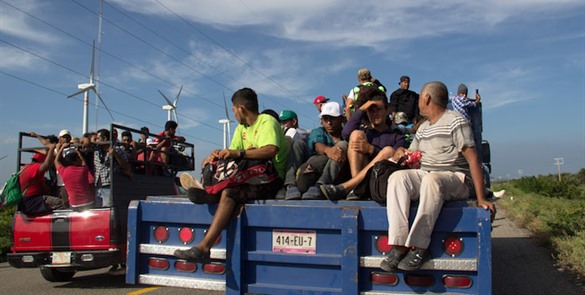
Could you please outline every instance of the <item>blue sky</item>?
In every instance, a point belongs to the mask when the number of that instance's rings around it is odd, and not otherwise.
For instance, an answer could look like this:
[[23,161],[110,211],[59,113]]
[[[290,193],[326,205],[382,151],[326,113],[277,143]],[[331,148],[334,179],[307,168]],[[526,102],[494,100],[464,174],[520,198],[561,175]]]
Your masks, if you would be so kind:
[[[582,0],[456,1],[251,1],[111,0],[103,2],[102,41],[99,68],[100,92],[119,124],[137,128],[146,125],[153,131],[162,130],[168,114],[161,107],[164,102],[157,89],[171,98],[185,85],[178,106],[180,133],[196,145],[197,162],[222,144],[222,127],[217,121],[225,117],[222,94],[230,98],[233,91],[248,86],[258,91],[261,108],[292,109],[299,114],[301,128],[318,127],[317,112],[311,102],[319,94],[338,100],[356,84],[357,69],[366,67],[391,91],[397,89],[400,75],[411,76],[411,90],[418,92],[425,81],[442,80],[454,93],[459,82],[466,83],[470,90],[480,88],[484,112],[484,138],[491,142],[493,178],[517,177],[520,168],[525,176],[556,173],[553,158],[564,157],[563,172],[575,172],[585,167],[585,4]],[[82,100],[65,98],[77,91],[76,84],[88,82],[92,42],[98,38],[99,0],[0,0],[0,158],[0,180],[5,180],[15,169],[18,131],[35,131],[40,134],[56,134],[63,128],[70,129],[74,136],[81,136]],[[106,127],[111,120],[105,109],[98,109],[96,126],[95,98],[92,94],[89,121],[90,130]]]

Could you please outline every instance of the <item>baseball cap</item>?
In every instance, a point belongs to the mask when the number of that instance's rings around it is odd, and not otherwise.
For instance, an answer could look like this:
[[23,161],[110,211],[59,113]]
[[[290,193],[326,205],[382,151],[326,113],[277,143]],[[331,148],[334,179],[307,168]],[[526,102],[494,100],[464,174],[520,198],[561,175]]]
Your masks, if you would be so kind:
[[314,100],[313,104],[314,103],[316,105],[320,103],[325,103],[330,100],[329,99],[323,96],[317,96]]
[[342,114],[340,105],[336,102],[329,102],[324,104],[323,104],[321,109],[320,118],[324,117],[322,116],[327,116],[338,117]]
[[37,162],[41,163],[45,161],[46,157],[46,154],[35,152],[35,153],[32,157],[32,159],[36,161]]
[[399,84],[404,81],[410,81],[410,77],[405,75],[400,77],[400,81]]
[[408,121],[407,115],[403,112],[397,112],[394,117],[394,120],[395,124],[407,123]]
[[66,135],[70,136],[71,138],[71,134],[69,130],[64,129],[60,131],[58,135],[58,137],[62,137]]
[[294,111],[288,110],[282,110],[279,115],[279,119],[282,121],[284,121],[292,119],[298,119],[297,115]]
[[149,145],[157,144],[157,141],[155,139],[151,138],[147,138],[146,142],[148,146]]

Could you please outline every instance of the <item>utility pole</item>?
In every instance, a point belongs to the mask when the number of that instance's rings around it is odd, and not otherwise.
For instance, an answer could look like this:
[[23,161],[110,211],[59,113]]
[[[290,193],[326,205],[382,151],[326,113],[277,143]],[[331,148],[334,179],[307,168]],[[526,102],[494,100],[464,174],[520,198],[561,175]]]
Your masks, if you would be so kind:
[[561,180],[561,175],[560,166],[564,164],[564,158],[562,157],[558,158],[554,158],[555,162],[555,165],[557,165],[558,175],[558,179],[560,183]]

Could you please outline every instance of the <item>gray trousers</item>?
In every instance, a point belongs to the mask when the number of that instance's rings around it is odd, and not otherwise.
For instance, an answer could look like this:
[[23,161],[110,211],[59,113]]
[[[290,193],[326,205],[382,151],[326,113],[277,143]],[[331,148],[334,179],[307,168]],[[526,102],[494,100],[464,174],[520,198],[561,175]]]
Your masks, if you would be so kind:
[[[328,158],[327,155],[314,155],[309,158],[305,164],[301,165],[301,170],[298,176],[297,185],[302,193],[310,187],[316,184],[333,184],[344,167],[348,167],[347,162],[343,163],[339,163]],[[345,141],[339,141],[335,146],[340,148],[347,154],[348,143]]]
[[[465,174],[460,172],[430,172],[417,169],[395,171],[389,178],[387,190],[387,217],[389,226],[388,233],[388,244],[427,249],[430,243],[431,234],[444,202],[454,200],[466,200],[469,196],[470,192],[465,180]],[[419,201],[417,212],[410,231],[408,221],[411,201]]]
[[296,174],[299,167],[309,159],[310,153],[306,143],[302,140],[294,140],[288,136],[286,137],[289,150],[288,148],[289,152],[287,161],[285,178],[284,185],[296,185]]

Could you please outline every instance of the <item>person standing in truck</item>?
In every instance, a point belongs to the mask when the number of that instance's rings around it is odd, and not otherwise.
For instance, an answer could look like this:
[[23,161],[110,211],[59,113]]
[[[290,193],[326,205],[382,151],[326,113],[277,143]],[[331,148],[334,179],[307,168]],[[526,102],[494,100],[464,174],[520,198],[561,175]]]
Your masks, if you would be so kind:
[[[259,114],[258,105],[258,98],[256,92],[249,88],[242,88],[234,93],[232,97],[232,109],[235,117],[239,124],[236,129],[229,149],[214,150],[202,163],[203,168],[207,163],[220,159],[237,159],[272,160],[278,175],[277,179],[271,182],[260,185],[245,184],[224,189],[219,194],[219,204],[208,231],[201,242],[195,246],[185,250],[177,249],[173,255],[178,258],[196,262],[207,262],[210,258],[210,250],[214,242],[221,232],[227,225],[237,205],[242,204],[251,199],[273,199],[278,191],[282,187],[288,151],[286,139],[280,125],[276,119],[267,114]],[[190,199],[194,202],[199,204],[211,202],[218,197],[210,195],[204,190],[199,188],[189,188],[187,192]]]
[[[429,257],[428,247],[433,229],[444,202],[476,197],[478,206],[490,210],[493,216],[496,211],[494,204],[485,199],[483,185],[483,175],[469,122],[457,112],[446,109],[449,100],[447,87],[441,82],[429,82],[423,86],[418,104],[421,114],[428,119],[419,128],[409,149],[399,148],[392,157],[395,162],[416,151],[421,152],[421,168],[396,171],[389,177],[387,191],[388,243],[393,248],[381,263],[380,267],[387,272],[399,269],[410,271],[420,268]],[[410,201],[419,201],[415,219],[409,230]]]
[[62,177],[65,188],[67,189],[70,207],[76,210],[83,210],[93,207],[95,198],[94,186],[94,177],[90,172],[82,155],[78,147],[70,147],[69,143],[57,143],[57,155],[55,159],[55,165],[58,172]]
[[[25,165],[22,169],[19,175],[19,180],[21,191],[24,195],[18,205],[18,210],[27,215],[33,215],[49,213],[53,210],[62,209],[66,208],[64,201],[62,199],[50,195],[50,188],[44,176],[47,171],[52,167],[55,156],[55,144],[47,142],[45,145],[48,149],[46,153],[36,152],[32,157],[31,163]],[[31,132],[31,135],[39,137],[36,133]]]
[[[130,175],[130,166],[128,162],[127,154],[117,145],[112,145],[110,141],[110,132],[106,129],[101,129],[97,131],[98,140],[96,143],[98,146],[94,153],[94,172],[96,191],[96,207],[109,207],[113,206],[110,186],[111,182],[111,173],[119,173],[121,172]],[[111,161],[114,161],[114,170],[111,172]]]

